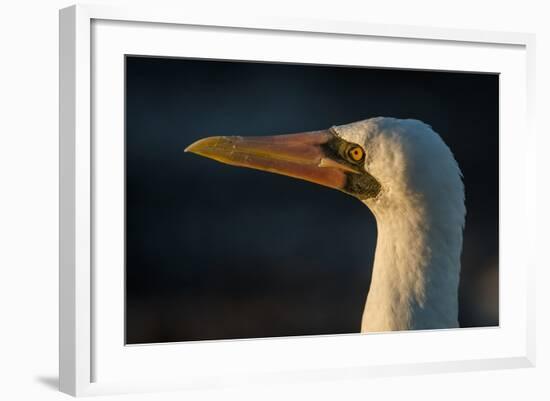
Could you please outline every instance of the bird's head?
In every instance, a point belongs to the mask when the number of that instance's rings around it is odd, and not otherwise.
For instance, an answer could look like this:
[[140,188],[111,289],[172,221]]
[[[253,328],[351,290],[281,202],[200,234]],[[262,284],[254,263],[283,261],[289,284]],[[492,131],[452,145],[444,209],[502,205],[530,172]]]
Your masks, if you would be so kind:
[[463,192],[459,169],[449,149],[438,135],[428,126],[420,121],[378,117],[332,128],[325,130],[283,135],[251,137],[231,136],[220,136],[204,138],[190,145],[186,150],[227,164],[261,170],[301,179],[342,191],[359,199],[375,211],[377,203],[400,203],[403,197],[444,197],[447,191],[456,191],[459,198],[463,199]]

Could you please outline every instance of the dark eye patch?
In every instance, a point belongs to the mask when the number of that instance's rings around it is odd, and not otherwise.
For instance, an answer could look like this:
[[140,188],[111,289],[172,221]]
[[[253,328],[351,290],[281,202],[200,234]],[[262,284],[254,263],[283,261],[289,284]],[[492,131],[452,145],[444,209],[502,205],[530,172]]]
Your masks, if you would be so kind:
[[334,134],[330,140],[323,145],[323,149],[326,155],[330,157],[334,160],[340,161],[355,167],[361,165],[365,157],[365,152],[362,147],[354,143],[349,142]]
[[379,193],[381,189],[381,184],[371,175],[367,172],[360,174],[346,173],[346,183],[343,191],[358,198],[363,200],[376,197]]
[[363,200],[376,197],[381,189],[381,184],[371,175],[364,169],[365,150],[357,144],[346,141],[334,133],[332,138],[322,146],[326,156],[334,160],[352,167],[357,173],[346,172],[346,181],[345,186],[342,190],[351,195]]

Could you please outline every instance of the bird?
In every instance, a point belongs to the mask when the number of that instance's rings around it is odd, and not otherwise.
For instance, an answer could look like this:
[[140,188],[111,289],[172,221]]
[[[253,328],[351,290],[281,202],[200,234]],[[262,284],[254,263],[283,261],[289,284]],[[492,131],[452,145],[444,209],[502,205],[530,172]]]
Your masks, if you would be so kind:
[[[458,293],[466,212],[463,176],[452,151],[431,126],[417,119],[401,119],[390,117],[374,117],[363,120],[314,131],[268,136],[214,136],[201,139],[186,147],[186,151],[230,165],[255,169],[296,178],[338,190],[357,199],[370,209],[376,220],[377,240],[371,279],[359,328],[361,333],[432,329],[447,329],[459,327],[458,314],[459,310]],[[344,209],[334,213],[345,213]]]

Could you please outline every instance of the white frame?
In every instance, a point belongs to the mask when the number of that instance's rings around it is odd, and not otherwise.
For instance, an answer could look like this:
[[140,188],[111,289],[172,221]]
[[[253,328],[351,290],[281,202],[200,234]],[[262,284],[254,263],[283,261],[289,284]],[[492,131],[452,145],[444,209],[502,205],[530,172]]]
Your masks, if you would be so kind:
[[[92,383],[93,370],[93,338],[92,288],[94,277],[92,269],[92,174],[94,169],[92,154],[91,108],[92,46],[91,38],[92,20],[132,21],[189,25],[209,27],[226,27],[281,31],[429,40],[475,44],[496,44],[521,46],[525,48],[526,60],[526,97],[527,119],[524,175],[526,195],[534,198],[535,155],[532,122],[534,75],[534,36],[529,34],[379,25],[345,22],[300,20],[267,18],[239,19],[217,16],[189,15],[178,12],[168,12],[155,9],[120,9],[103,6],[79,5],[60,10],[60,390],[73,395],[81,395],[188,387],[177,380],[141,384],[124,381],[117,383]],[[527,276],[525,292],[526,298],[524,351],[518,354],[476,359],[426,363],[414,362],[405,364],[368,365],[342,369],[307,369],[299,374],[292,372],[273,374],[268,381],[309,380],[344,377],[355,378],[371,376],[534,366],[535,356],[534,325],[534,260],[526,262]],[[525,226],[534,228],[534,209],[525,210]],[[205,380],[199,387],[216,387],[221,382]],[[343,337],[341,341],[352,341],[352,337]],[[230,377],[228,381],[239,381],[239,377]],[[259,382],[265,381],[267,377],[260,377]],[[206,378],[197,376],[199,381]]]

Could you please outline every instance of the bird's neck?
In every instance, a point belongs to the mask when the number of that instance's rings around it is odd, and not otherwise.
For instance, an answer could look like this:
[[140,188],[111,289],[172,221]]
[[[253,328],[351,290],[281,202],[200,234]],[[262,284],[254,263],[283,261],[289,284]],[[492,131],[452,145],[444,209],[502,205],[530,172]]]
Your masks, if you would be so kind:
[[361,331],[365,332],[398,330],[450,328],[458,326],[458,291],[460,264],[460,256],[462,245],[462,223],[445,220],[446,210],[434,210],[424,205],[410,203],[406,205],[401,205],[399,209],[381,208],[384,212],[373,211],[377,221],[378,235],[372,279],[363,316]]

